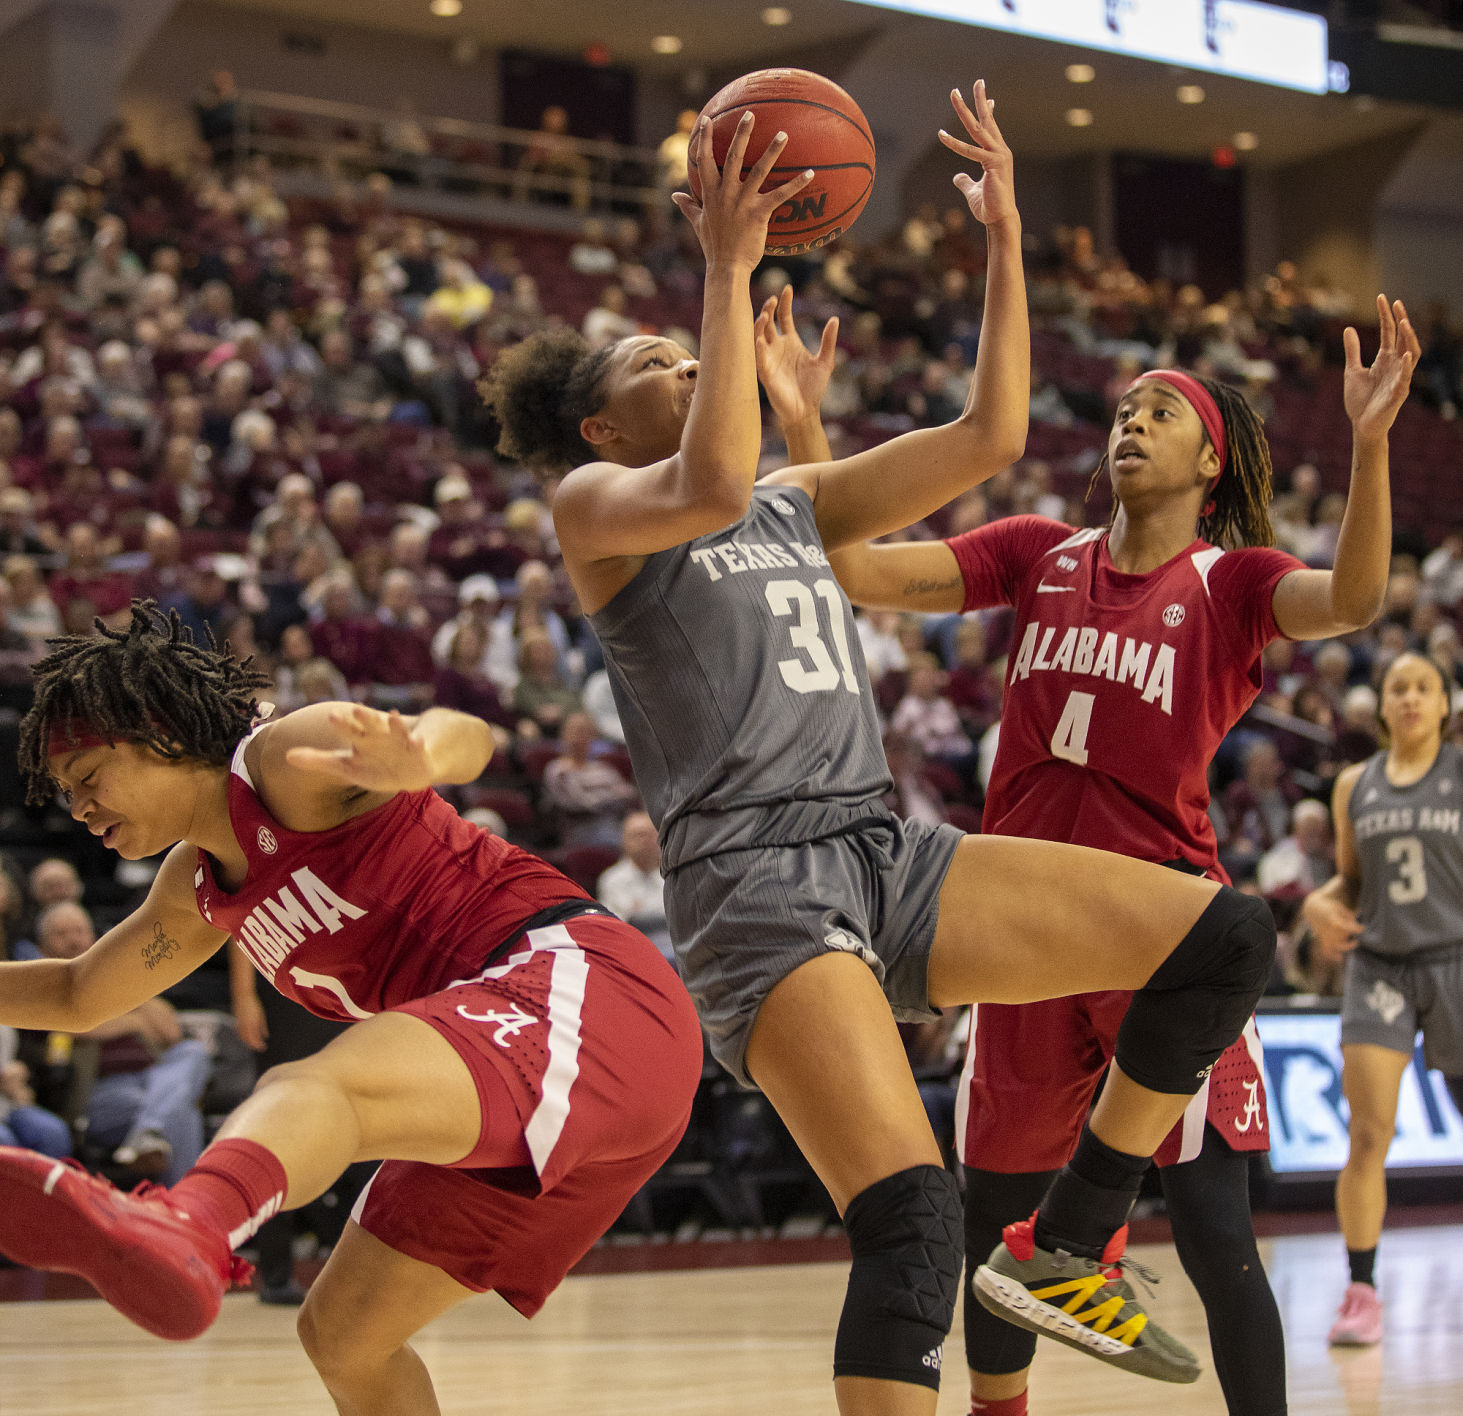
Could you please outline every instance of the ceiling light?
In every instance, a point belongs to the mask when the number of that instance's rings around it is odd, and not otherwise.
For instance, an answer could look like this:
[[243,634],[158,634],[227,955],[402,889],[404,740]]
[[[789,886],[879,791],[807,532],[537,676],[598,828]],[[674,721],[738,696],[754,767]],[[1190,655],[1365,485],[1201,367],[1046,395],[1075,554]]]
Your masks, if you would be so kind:
[[1177,90],[1177,98],[1180,103],[1191,105],[1202,103],[1206,97],[1204,89],[1197,85],[1182,85]]
[[1091,83],[1095,78],[1095,69],[1091,65],[1083,63],[1075,63],[1067,66],[1065,70],[1065,76],[1068,81],[1075,84]]
[[1247,131],[1242,131],[1234,134],[1232,139],[1234,148],[1239,151],[1252,151],[1258,147],[1260,140],[1257,134]]
[[650,46],[656,54],[671,55],[679,53],[682,48],[682,41],[679,36],[669,35],[659,35],[652,38]]
[[764,24],[774,27],[785,26],[791,22],[792,16],[790,9],[780,6],[772,6],[762,10],[761,17]]
[[463,9],[462,0],[432,0],[429,7],[432,14],[438,17],[449,18],[459,15]]
[[1091,110],[1084,108],[1073,108],[1066,111],[1065,120],[1072,127],[1084,127],[1092,125],[1094,116]]

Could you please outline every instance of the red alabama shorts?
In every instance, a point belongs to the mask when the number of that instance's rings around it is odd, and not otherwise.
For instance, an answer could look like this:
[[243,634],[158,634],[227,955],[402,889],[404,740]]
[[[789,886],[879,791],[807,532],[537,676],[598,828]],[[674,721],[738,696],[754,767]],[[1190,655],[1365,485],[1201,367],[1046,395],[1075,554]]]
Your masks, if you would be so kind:
[[399,1161],[384,1162],[358,1200],[352,1218],[390,1248],[436,1267],[474,1291],[495,1290],[527,1317],[532,1315],[674,1149],[685,1130],[703,1062],[701,1032],[691,1001],[674,970],[643,935],[614,917],[588,915],[530,931],[507,959],[478,977],[398,1008],[435,1026],[464,1060],[477,1081],[486,1116],[501,1110],[505,1093],[517,1108],[529,1164],[504,1168],[485,1143],[453,1168]]
[[[972,1009],[971,1035],[957,1101],[957,1143],[965,1164],[1003,1174],[1059,1169],[1070,1158],[1099,1081],[1113,1055],[1117,1032],[1133,994],[1126,991],[1108,991],[1016,1005],[981,1004]],[[1241,1037],[1223,1053],[1184,1115],[1154,1156],[1159,1166],[1193,1160],[1202,1144],[1206,1119],[1236,1151],[1269,1149],[1261,1044],[1252,1018]]]

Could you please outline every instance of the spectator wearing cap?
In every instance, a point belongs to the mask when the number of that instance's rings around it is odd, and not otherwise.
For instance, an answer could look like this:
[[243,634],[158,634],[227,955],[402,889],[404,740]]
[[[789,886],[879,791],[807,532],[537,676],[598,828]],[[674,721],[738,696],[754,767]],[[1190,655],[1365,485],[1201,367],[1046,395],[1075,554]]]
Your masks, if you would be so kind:
[[207,644],[210,633],[221,642],[226,624],[236,614],[237,608],[232,599],[229,581],[224,569],[234,570],[237,559],[216,555],[205,555],[196,559],[185,578],[183,591],[163,601],[165,608],[177,611],[184,627],[192,633],[195,642]]
[[[483,631],[480,662],[475,666],[475,672],[491,678],[492,657],[489,650],[495,635],[507,634],[511,641],[511,632],[499,629],[497,615],[500,599],[499,586],[491,576],[479,574],[466,577],[458,587],[458,612],[438,628],[432,639],[432,656],[435,663],[445,665],[451,657],[453,640],[459,626],[467,622],[477,623]],[[512,683],[506,688],[511,691]]]
[[486,533],[481,504],[475,499],[470,482],[460,469],[453,468],[437,482],[433,498],[439,522],[430,535],[427,552],[432,562],[442,568],[451,579],[459,580],[479,570],[479,560]]
[[35,504],[31,493],[19,486],[9,486],[0,491],[0,555],[49,556],[52,549],[43,537],[35,520]]

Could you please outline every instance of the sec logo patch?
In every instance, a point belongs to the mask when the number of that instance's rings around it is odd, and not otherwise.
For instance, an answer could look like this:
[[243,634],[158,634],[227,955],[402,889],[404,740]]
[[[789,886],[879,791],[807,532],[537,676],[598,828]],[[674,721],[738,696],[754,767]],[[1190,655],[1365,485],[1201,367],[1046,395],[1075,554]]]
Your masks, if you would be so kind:
[[1162,622],[1169,627],[1176,627],[1183,623],[1186,614],[1185,607],[1178,603],[1173,603],[1165,608],[1162,615]]
[[272,855],[277,852],[278,844],[276,837],[270,829],[261,825],[257,833],[257,843],[260,850],[267,854]]

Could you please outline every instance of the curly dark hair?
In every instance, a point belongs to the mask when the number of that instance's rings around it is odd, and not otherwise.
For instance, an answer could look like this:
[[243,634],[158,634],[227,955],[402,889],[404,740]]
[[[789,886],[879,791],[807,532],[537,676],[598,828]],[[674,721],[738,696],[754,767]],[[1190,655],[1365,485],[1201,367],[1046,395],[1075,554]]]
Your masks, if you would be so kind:
[[[1262,419],[1239,390],[1210,378],[1193,375],[1213,398],[1223,419],[1227,449],[1226,466],[1205,506],[1213,503],[1213,511],[1200,516],[1197,528],[1201,539],[1226,549],[1275,545],[1275,536],[1268,512],[1273,492],[1273,468]],[[1108,460],[1105,452],[1089,483],[1089,494],[1108,470]],[[1110,526],[1119,509],[1115,500],[1109,520]],[[1208,432],[1204,434],[1205,445],[1209,444]]]
[[595,459],[595,450],[580,436],[580,421],[598,411],[605,402],[604,377],[617,345],[613,344],[594,352],[581,334],[565,328],[536,333],[500,354],[487,375],[478,382],[479,393],[502,427],[497,449],[510,459],[561,472]]
[[47,762],[51,731],[57,724],[80,722],[109,741],[144,743],[163,757],[225,766],[259,714],[256,692],[270,682],[268,677],[235,658],[226,641],[221,648],[210,633],[208,647],[198,646],[174,610],[164,614],[152,600],[133,600],[128,628],[114,631],[97,620],[95,636],[68,636],[47,640],[53,651],[33,667],[36,698],[20,727],[19,765],[28,782],[28,801],[39,804],[51,798],[55,785]]

